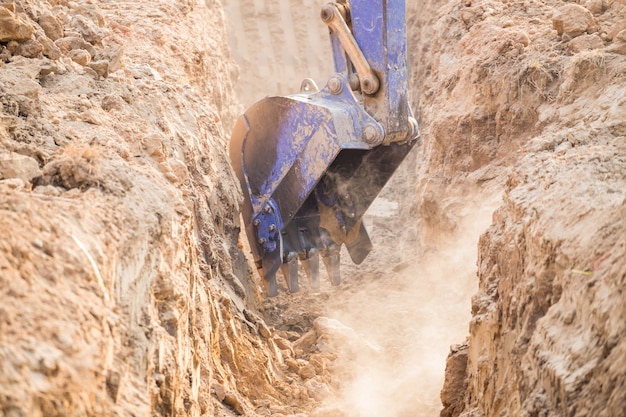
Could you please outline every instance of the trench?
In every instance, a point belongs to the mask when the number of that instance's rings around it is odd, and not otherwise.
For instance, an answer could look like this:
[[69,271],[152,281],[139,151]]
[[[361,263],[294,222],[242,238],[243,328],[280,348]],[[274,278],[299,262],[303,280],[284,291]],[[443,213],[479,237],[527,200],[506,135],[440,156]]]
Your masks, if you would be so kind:
[[[463,341],[468,333],[467,324],[470,320],[470,298],[477,291],[476,260],[478,238],[491,222],[491,215],[501,196],[501,187],[467,190],[462,184],[446,189],[447,207],[463,206],[463,210],[453,209],[447,214],[454,223],[454,232],[444,227],[424,225],[419,212],[419,186],[429,176],[419,170],[424,155],[419,146],[411,152],[363,218],[375,247],[363,264],[357,266],[352,264],[344,247],[341,264],[342,284],[336,288],[330,285],[325,272],[321,272],[322,285],[318,292],[310,288],[300,270],[300,293],[288,294],[282,275],[278,273],[280,296],[263,301],[265,321],[279,331],[306,334],[319,316],[335,320],[355,331],[364,348],[350,351],[336,360],[331,375],[334,395],[322,401],[321,410],[331,415],[403,417],[414,416],[437,416],[441,408],[440,391],[443,385],[446,360],[451,345]],[[285,95],[295,93],[303,78],[312,77],[321,88],[333,71],[327,29],[318,18],[321,2],[284,0],[259,2],[240,0],[226,0],[224,4],[232,53],[241,70],[236,88],[239,101],[246,107],[267,95]],[[406,19],[416,20],[414,6]],[[420,87],[414,83],[408,89],[416,91]],[[272,14],[262,12],[269,9],[277,12]]]
[[[441,417],[514,415],[622,416],[626,403],[626,304],[624,300],[626,237],[626,33],[624,0],[561,2],[471,0],[407,2],[411,100],[421,125],[422,143],[411,152],[365,217],[375,248],[361,266],[342,261],[343,284],[333,288],[323,276],[320,291],[303,290],[266,299],[245,255],[237,215],[241,196],[227,156],[227,132],[242,109],[268,94],[291,94],[306,76],[323,85],[331,72],[327,33],[317,17],[323,0],[126,1],[122,2],[10,0],[0,4],[0,414],[4,416],[146,416],[405,417],[437,415],[445,402]],[[466,341],[445,364],[450,345],[461,342]],[[227,45],[223,10],[228,14],[231,46]]]

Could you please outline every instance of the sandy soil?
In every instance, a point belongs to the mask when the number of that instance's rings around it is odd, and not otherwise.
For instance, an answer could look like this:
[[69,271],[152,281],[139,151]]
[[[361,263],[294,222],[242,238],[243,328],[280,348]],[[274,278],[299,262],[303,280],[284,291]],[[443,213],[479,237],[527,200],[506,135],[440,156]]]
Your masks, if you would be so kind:
[[[359,268],[351,264],[347,252],[342,254],[343,285],[333,288],[326,280],[319,293],[312,293],[301,273],[302,293],[289,295],[282,280],[281,296],[264,301],[265,316],[269,324],[279,330],[305,334],[318,316],[339,320],[358,334],[362,343],[379,346],[374,360],[367,349],[363,355],[353,351],[334,361],[331,385],[334,391],[317,412],[331,415],[342,412],[352,416],[402,416],[409,415],[430,416],[438,414],[440,407],[439,392],[443,383],[446,356],[450,345],[465,338],[470,317],[470,297],[477,289],[475,259],[479,234],[488,226],[499,199],[503,180],[477,184],[477,179],[485,176],[482,171],[468,180],[459,180],[468,188],[462,193],[459,183],[451,195],[436,203],[448,206],[446,225],[432,224],[428,230],[418,222],[418,197],[423,179],[417,174],[425,150],[416,149],[382,193],[381,198],[368,213],[365,220],[374,242],[374,250]],[[226,5],[233,55],[241,67],[239,96],[243,102],[251,102],[265,95],[292,93],[302,77],[318,70],[317,66],[309,68],[301,55],[289,61],[274,49],[277,44],[284,45],[284,36],[290,36],[282,24],[283,15],[259,17],[256,9],[244,2],[229,0]],[[307,37],[297,34],[295,41],[311,50],[324,50],[328,43],[326,32],[313,38],[311,27],[319,27],[319,9],[323,3],[291,3],[292,10],[300,10],[300,27],[309,28]],[[251,36],[257,36],[263,25],[283,28],[271,31],[274,40],[269,48],[239,49]],[[264,82],[268,78],[260,76],[261,69],[269,66],[272,74],[283,74],[280,85]],[[418,57],[412,53],[413,67],[420,67]],[[417,11],[413,5],[409,20],[414,21]],[[432,222],[441,222],[436,218],[437,213],[431,213]],[[414,95],[418,95],[419,85],[413,85]],[[317,79],[321,86],[326,78]],[[259,66],[249,65],[255,59]],[[417,50],[417,46],[410,46],[410,51]],[[333,64],[328,56],[327,66]],[[415,25],[413,36],[418,34]]]
[[75,2],[32,0],[0,3],[0,385],[0,409],[3,416],[362,416],[437,416],[448,346],[469,340],[454,348],[442,397],[445,416],[535,415],[618,416],[624,408],[623,257],[625,103],[626,6],[622,0],[590,0],[579,3],[494,0],[409,2],[408,15],[412,100],[422,128],[422,145],[410,155],[366,218],[376,247],[361,268],[343,262],[343,285],[265,299],[238,237],[240,194],[226,155],[229,128],[243,106],[265,95],[292,93],[306,75],[323,84],[329,73],[325,31],[318,19],[319,1],[215,1]]
[[[305,332],[318,315],[335,318],[356,331],[363,340],[378,347],[378,355],[349,353],[335,362],[334,379],[336,397],[327,401],[328,410],[341,410],[349,415],[437,415],[447,346],[464,341],[471,315],[470,300],[478,285],[476,265],[478,239],[492,221],[492,214],[504,197],[509,208],[509,194],[530,171],[541,182],[545,173],[538,171],[546,157],[534,154],[559,147],[557,154],[568,151],[565,146],[585,148],[581,138],[589,135],[591,143],[609,153],[613,152],[604,135],[619,143],[622,112],[619,102],[607,103],[620,96],[623,84],[622,54],[623,3],[588,1],[575,6],[560,2],[501,2],[487,1],[457,2],[431,1],[408,4],[409,48],[413,71],[411,89],[423,133],[423,146],[414,153],[382,196],[400,207],[388,218],[374,210],[367,219],[373,231],[375,250],[359,269],[344,262],[344,284],[338,288],[324,287],[319,294],[283,295],[264,304],[269,323],[280,329]],[[495,401],[506,389],[502,368],[511,369],[519,360],[506,355],[507,343],[498,341],[501,333],[477,327],[477,302],[490,287],[484,287],[474,301],[470,346],[474,356],[496,349],[509,362],[489,371],[493,381],[485,393],[475,367],[484,367],[482,360],[470,355],[469,367],[461,372],[460,386],[447,386],[442,398],[448,407],[452,397],[473,399],[474,412],[495,413],[486,402],[493,401],[513,415],[521,410]],[[532,402],[543,391],[525,398],[523,412],[554,411],[559,395],[547,402]],[[479,248],[486,262],[509,253],[499,240],[486,250],[487,236]],[[602,228],[600,210],[589,219],[590,231]],[[292,70],[291,64],[274,53],[273,66]],[[619,162],[600,168],[619,177]],[[532,371],[526,371],[518,384],[532,384]],[[615,211],[623,204],[621,194],[612,200]],[[586,210],[596,211],[601,203],[591,200]],[[539,248],[529,256],[542,258],[544,249]],[[550,193],[529,196],[539,202]],[[560,146],[561,137],[577,137]],[[241,78],[254,79],[254,75],[242,71]],[[463,387],[469,383],[474,388],[467,394]],[[591,178],[583,187],[596,187]],[[507,322],[498,324],[496,329],[506,329]],[[508,308],[499,301],[497,311]],[[453,351],[468,349],[459,344]],[[595,111],[584,107],[593,102]],[[554,206],[567,205],[567,198]],[[461,363],[464,368],[468,362],[466,355]],[[543,327],[553,326],[547,318]]]

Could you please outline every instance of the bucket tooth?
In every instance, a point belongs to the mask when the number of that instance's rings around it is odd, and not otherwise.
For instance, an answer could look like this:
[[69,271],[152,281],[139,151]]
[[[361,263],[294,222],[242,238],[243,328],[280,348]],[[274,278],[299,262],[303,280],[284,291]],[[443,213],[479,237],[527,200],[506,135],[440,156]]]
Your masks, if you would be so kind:
[[286,262],[281,265],[281,270],[285,278],[288,288],[291,293],[299,292],[298,271],[298,260],[296,252],[290,252],[287,256]]
[[308,254],[308,258],[301,259],[301,263],[309,281],[311,288],[316,289],[320,289],[319,272],[319,251],[313,248],[309,250]]
[[340,255],[339,248],[335,246],[329,249],[326,254],[322,257],[332,285],[336,286],[341,283],[340,268]]
[[353,262],[358,265],[362,263],[372,249],[372,244],[365,227],[363,223],[359,221],[358,229],[358,233],[350,241],[346,241],[346,247]]
[[259,269],[260,275],[262,276],[264,285],[269,297],[274,297],[278,295],[278,289],[276,277],[276,272],[268,274],[264,273],[263,269]]
[[259,271],[262,277],[269,296],[273,297],[278,295],[278,288],[276,278],[276,274],[280,268],[281,262],[280,250],[278,249],[282,244],[278,244],[275,250],[267,251],[263,254],[263,258],[260,262],[261,267]]

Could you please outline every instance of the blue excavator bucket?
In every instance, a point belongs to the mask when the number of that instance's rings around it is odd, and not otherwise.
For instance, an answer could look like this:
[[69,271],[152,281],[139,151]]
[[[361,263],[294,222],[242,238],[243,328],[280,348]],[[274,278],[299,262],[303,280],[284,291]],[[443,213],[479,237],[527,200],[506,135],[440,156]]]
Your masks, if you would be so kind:
[[[298,262],[300,262],[313,288],[319,288],[320,256],[325,264],[331,283],[340,284],[339,257],[341,246],[345,245],[353,262],[360,264],[372,249],[371,241],[362,222],[363,215],[417,140],[417,125],[411,117],[406,95],[406,77],[404,19],[404,1],[360,1],[329,3],[322,11],[322,19],[329,25],[337,72],[323,89],[318,91],[313,82],[306,79],[300,93],[283,97],[268,97],[251,106],[236,122],[230,142],[230,157],[244,195],[242,214],[251,250],[270,296],[278,294],[276,275],[281,268],[290,292],[299,291]],[[381,19],[380,37],[373,48],[362,48],[358,43],[357,31],[353,29],[355,16],[364,16],[372,23]],[[385,20],[390,8],[401,4],[401,11],[401,35],[398,39],[398,24]],[[370,49],[374,58],[368,61],[363,54]],[[382,69],[376,71],[376,64],[380,64]],[[387,45],[390,39],[395,45]]]

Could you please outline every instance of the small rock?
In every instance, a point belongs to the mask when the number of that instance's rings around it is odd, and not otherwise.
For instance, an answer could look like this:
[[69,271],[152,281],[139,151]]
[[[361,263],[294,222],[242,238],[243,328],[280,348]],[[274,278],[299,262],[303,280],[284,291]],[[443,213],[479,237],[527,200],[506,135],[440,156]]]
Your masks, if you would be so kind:
[[603,47],[604,43],[600,37],[594,33],[590,35],[582,35],[571,40],[568,45],[572,52],[576,53],[588,50],[598,49]]
[[61,74],[65,72],[65,69],[59,65],[55,62],[49,62],[44,64],[40,67],[40,71],[38,77],[39,78],[44,77],[52,73]]
[[68,52],[72,50],[86,50],[92,56],[90,57],[95,57],[96,51],[94,47],[83,39],[79,37],[65,37],[55,41],[55,45],[63,51]]
[[293,344],[293,348],[296,349],[302,350],[303,352],[307,352],[312,351],[315,344],[317,340],[317,335],[314,330],[310,330],[310,331],[304,334],[300,339],[296,340]]
[[40,36],[42,37],[37,37],[37,40],[41,45],[43,49],[42,54],[48,58],[53,60],[57,60],[61,57],[61,53],[60,49],[56,46],[52,40],[45,36]]
[[8,62],[12,55],[10,51],[5,47],[4,46],[0,48],[0,62],[4,62],[4,63]]
[[8,9],[0,6],[0,42],[4,42],[15,41],[22,42],[30,39],[33,34],[34,34],[35,30],[31,25],[23,21]]
[[443,416],[459,415],[463,408],[463,400],[467,387],[467,373],[468,345],[465,343],[458,345],[453,345],[446,361],[445,378],[443,387],[440,396],[444,409],[441,414]]
[[277,330],[276,332],[278,336],[279,336],[292,342],[294,342],[300,338],[302,336],[297,332],[293,331]]
[[108,77],[109,73],[109,62],[106,60],[101,60],[93,62],[92,62],[87,65],[97,73],[99,77],[105,78]]
[[94,22],[97,26],[101,27],[105,26],[106,22],[105,16],[102,10],[98,7],[96,2],[89,2],[85,4],[79,4],[75,5],[72,9],[75,15],[79,15],[84,16]]
[[88,75],[95,80],[99,80],[100,77],[99,76],[93,69],[88,66],[84,66],[83,68],[82,66],[83,72],[84,74]]
[[[166,157],[163,139],[156,134],[152,134],[145,137],[142,142],[148,154],[149,155],[159,162],[165,161]],[[109,111],[113,109],[121,110],[122,106],[120,104],[118,107],[118,101],[114,100],[112,96],[106,96],[102,102],[102,106],[104,110]]]
[[[159,162],[165,161],[165,145],[163,144],[163,140],[158,134],[152,134],[143,138],[142,143],[149,155]],[[114,109],[116,110],[120,110],[124,107],[119,102],[119,98],[112,96],[107,96],[102,99],[102,108],[107,111]]]
[[341,353],[345,355],[361,354],[366,353],[376,353],[380,351],[380,347],[374,345],[359,335],[351,328],[343,324],[337,320],[324,317],[318,317],[313,323],[313,327],[319,336],[317,340],[317,347],[320,352]]
[[39,56],[43,51],[43,46],[38,41],[34,40],[28,40],[21,43],[16,50],[15,55],[19,55],[28,58],[35,58]]
[[62,191],[60,188],[50,185],[41,185],[34,188],[33,192],[39,194],[56,197],[61,195]]
[[309,396],[315,398],[316,400],[321,401],[331,396],[332,392],[330,388],[324,383],[318,380],[319,377],[315,377],[308,380],[304,383],[305,386],[309,392]]
[[606,48],[606,51],[619,54],[626,55],[626,30],[623,30],[614,36],[613,42],[610,46]]
[[[179,159],[172,158],[168,161],[172,172],[175,175],[179,182],[184,183],[189,180],[189,169],[185,163]],[[265,338],[269,339],[271,335],[270,329],[261,320],[259,323],[259,333]]]
[[588,0],[584,3],[584,7],[588,9],[589,11],[595,15],[600,15],[603,11],[603,4],[602,0]]
[[559,35],[566,35],[573,38],[582,34],[594,26],[596,26],[595,19],[589,10],[582,6],[573,3],[569,3],[557,9],[554,13],[552,20],[553,27],[556,29]]
[[[32,112],[40,111],[40,105],[39,94],[42,88],[38,81],[24,77],[17,82],[13,81],[8,81],[7,83],[10,87],[8,97],[10,97],[12,102],[16,103],[19,111],[23,116],[27,116]],[[33,71],[32,75],[33,79],[38,73]],[[37,67],[33,66],[34,71],[39,69]],[[23,60],[27,59],[23,57],[18,57]],[[8,80],[4,79],[2,80],[6,82]]]
[[[172,165],[172,169],[179,179],[187,178],[189,174],[186,166],[181,161],[177,161],[183,165],[173,166]],[[271,332],[269,328],[262,319],[257,322],[258,330],[259,334],[263,337],[267,339],[271,338]],[[170,165],[173,163],[170,161]],[[177,170],[179,171],[177,174]]]
[[12,152],[5,154],[0,154],[0,178],[5,179],[18,178],[26,182],[31,182],[33,179],[43,175],[36,160],[30,157]]
[[272,338],[276,344],[281,350],[285,350],[292,351],[291,343],[287,340],[283,338],[276,335]]
[[315,369],[316,374],[322,375],[326,372],[327,364],[326,366],[327,361],[322,355],[318,354],[313,354],[310,359],[309,362]]
[[73,61],[82,66],[85,66],[90,63],[91,59],[91,55],[86,50],[82,49],[77,49],[69,51],[69,56],[72,60]]
[[226,394],[226,392],[223,386],[219,384],[213,384],[212,387],[213,391],[217,398],[220,402],[224,401]]
[[238,396],[232,393],[227,392],[222,402],[227,405],[234,410],[236,414],[240,415],[244,415],[245,411],[242,403],[238,397]]
[[29,182],[25,182],[23,179],[19,178],[12,178],[8,179],[0,180],[0,185],[3,185],[9,187],[9,188],[18,191],[30,190],[31,185]]
[[56,41],[64,36],[64,28],[61,22],[51,14],[47,13],[41,16],[38,20],[38,23],[43,30],[46,36],[52,40],[52,41]]
[[[120,111],[124,109],[126,103],[121,97],[113,95],[109,95],[102,98],[101,106],[105,111],[109,112],[116,111]],[[162,140],[155,135],[148,137],[149,138],[155,138],[160,141],[162,147]],[[162,162],[165,158],[163,154],[159,157],[158,162]],[[150,154],[152,147],[147,147],[150,145],[146,145],[148,153]]]
[[124,49],[121,45],[120,47],[113,49],[104,50],[99,52],[97,60],[105,60],[109,62],[109,73],[113,73],[120,69],[124,67]]
[[95,112],[91,109],[87,109],[79,114],[79,119],[85,122],[95,125],[101,126],[102,122]]
[[301,378],[305,379],[309,379],[312,378],[316,376],[316,371],[313,365],[308,364],[303,366],[298,370],[298,374]]
[[612,41],[617,35],[619,33],[626,29],[626,20],[617,23],[608,31],[606,37],[608,41]]
[[94,23],[83,16],[77,15],[71,21],[70,25],[78,31],[86,41],[92,44],[96,44],[100,42],[104,37],[108,35],[108,31],[105,30],[98,27]]
[[298,360],[291,358],[285,358],[285,363],[290,370],[295,373],[298,373],[300,368],[302,365]]
[[19,42],[12,40],[7,43],[6,47],[8,51],[11,55],[14,55],[17,50],[19,46]]
[[39,102],[23,96],[15,97],[19,108],[19,116],[26,117],[40,113],[41,107]]

